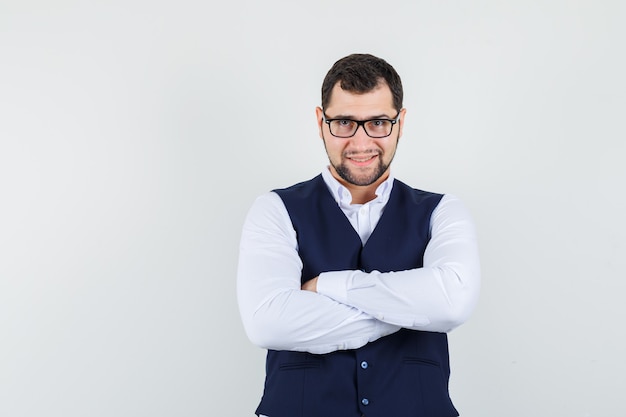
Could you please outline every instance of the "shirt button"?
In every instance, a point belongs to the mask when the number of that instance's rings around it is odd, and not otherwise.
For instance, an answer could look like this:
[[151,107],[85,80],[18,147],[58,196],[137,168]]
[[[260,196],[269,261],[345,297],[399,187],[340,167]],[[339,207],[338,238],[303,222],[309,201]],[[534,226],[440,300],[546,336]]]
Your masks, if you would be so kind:
[[369,404],[369,400],[367,398],[363,398],[361,401],[361,403],[365,406],[367,406]]
[[369,366],[367,361],[362,361],[360,365],[362,369],[367,369],[368,367]]

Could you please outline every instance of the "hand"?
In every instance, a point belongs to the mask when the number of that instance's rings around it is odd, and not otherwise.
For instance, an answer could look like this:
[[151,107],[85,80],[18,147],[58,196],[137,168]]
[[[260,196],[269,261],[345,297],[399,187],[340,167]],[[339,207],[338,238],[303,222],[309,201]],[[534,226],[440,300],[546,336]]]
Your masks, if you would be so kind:
[[317,283],[318,277],[315,277],[311,279],[303,284],[302,283],[301,289],[304,290],[315,292],[317,292]]

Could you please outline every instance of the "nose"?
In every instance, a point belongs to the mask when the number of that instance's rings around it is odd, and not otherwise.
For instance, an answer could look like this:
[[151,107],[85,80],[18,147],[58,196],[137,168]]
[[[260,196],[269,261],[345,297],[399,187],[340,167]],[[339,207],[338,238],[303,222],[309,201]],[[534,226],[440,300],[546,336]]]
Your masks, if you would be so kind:
[[367,148],[371,144],[372,138],[367,134],[363,125],[359,125],[354,135],[350,138],[353,145],[357,148]]

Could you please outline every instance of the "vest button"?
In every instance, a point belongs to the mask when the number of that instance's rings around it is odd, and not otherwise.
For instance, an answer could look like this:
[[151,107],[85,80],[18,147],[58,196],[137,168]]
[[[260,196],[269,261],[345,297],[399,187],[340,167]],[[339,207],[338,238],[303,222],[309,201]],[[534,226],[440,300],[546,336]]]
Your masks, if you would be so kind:
[[369,404],[369,400],[367,398],[363,398],[361,401],[361,403],[365,406],[367,406]]
[[367,361],[362,361],[360,365],[362,369],[367,369],[368,367],[369,366]]

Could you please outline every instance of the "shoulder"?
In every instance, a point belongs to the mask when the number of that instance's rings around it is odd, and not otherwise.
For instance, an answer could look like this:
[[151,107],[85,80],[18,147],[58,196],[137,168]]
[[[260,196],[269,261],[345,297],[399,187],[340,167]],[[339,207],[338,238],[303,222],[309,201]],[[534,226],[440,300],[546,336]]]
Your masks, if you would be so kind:
[[452,218],[469,220],[471,217],[467,207],[459,197],[450,193],[442,193],[424,190],[412,187],[397,179],[394,179],[394,188],[411,196],[410,199],[417,203],[428,203],[434,208],[433,215],[434,219],[443,218],[448,219]]
[[273,237],[284,236],[292,237],[293,233],[293,229],[289,215],[283,202],[279,196],[274,192],[268,192],[256,197],[247,213],[243,226],[243,237],[246,242],[250,242],[250,239],[257,239],[264,241]]
[[467,211],[467,208],[462,200],[457,196],[453,194],[448,193],[446,194],[442,194],[442,198],[437,208],[441,210],[444,209],[459,211]]
[[279,188],[272,190],[282,198],[289,197],[304,197],[309,195],[320,187],[324,185],[324,182],[321,174],[311,179],[306,180],[285,188]]
[[475,228],[474,227],[473,219],[468,208],[460,198],[452,194],[444,194],[434,211],[431,220],[433,225],[437,224],[441,226],[447,225],[471,229]]
[[271,191],[272,192],[267,192],[256,197],[251,206],[248,212],[246,220],[246,224],[255,224],[260,222],[275,221],[280,218],[283,217],[286,210],[282,200],[275,192]]
[[424,203],[426,202],[435,205],[437,205],[444,196],[444,194],[424,190],[412,187],[401,181],[397,179],[394,179],[393,188],[392,193],[403,194],[408,196],[413,202],[418,203]]

